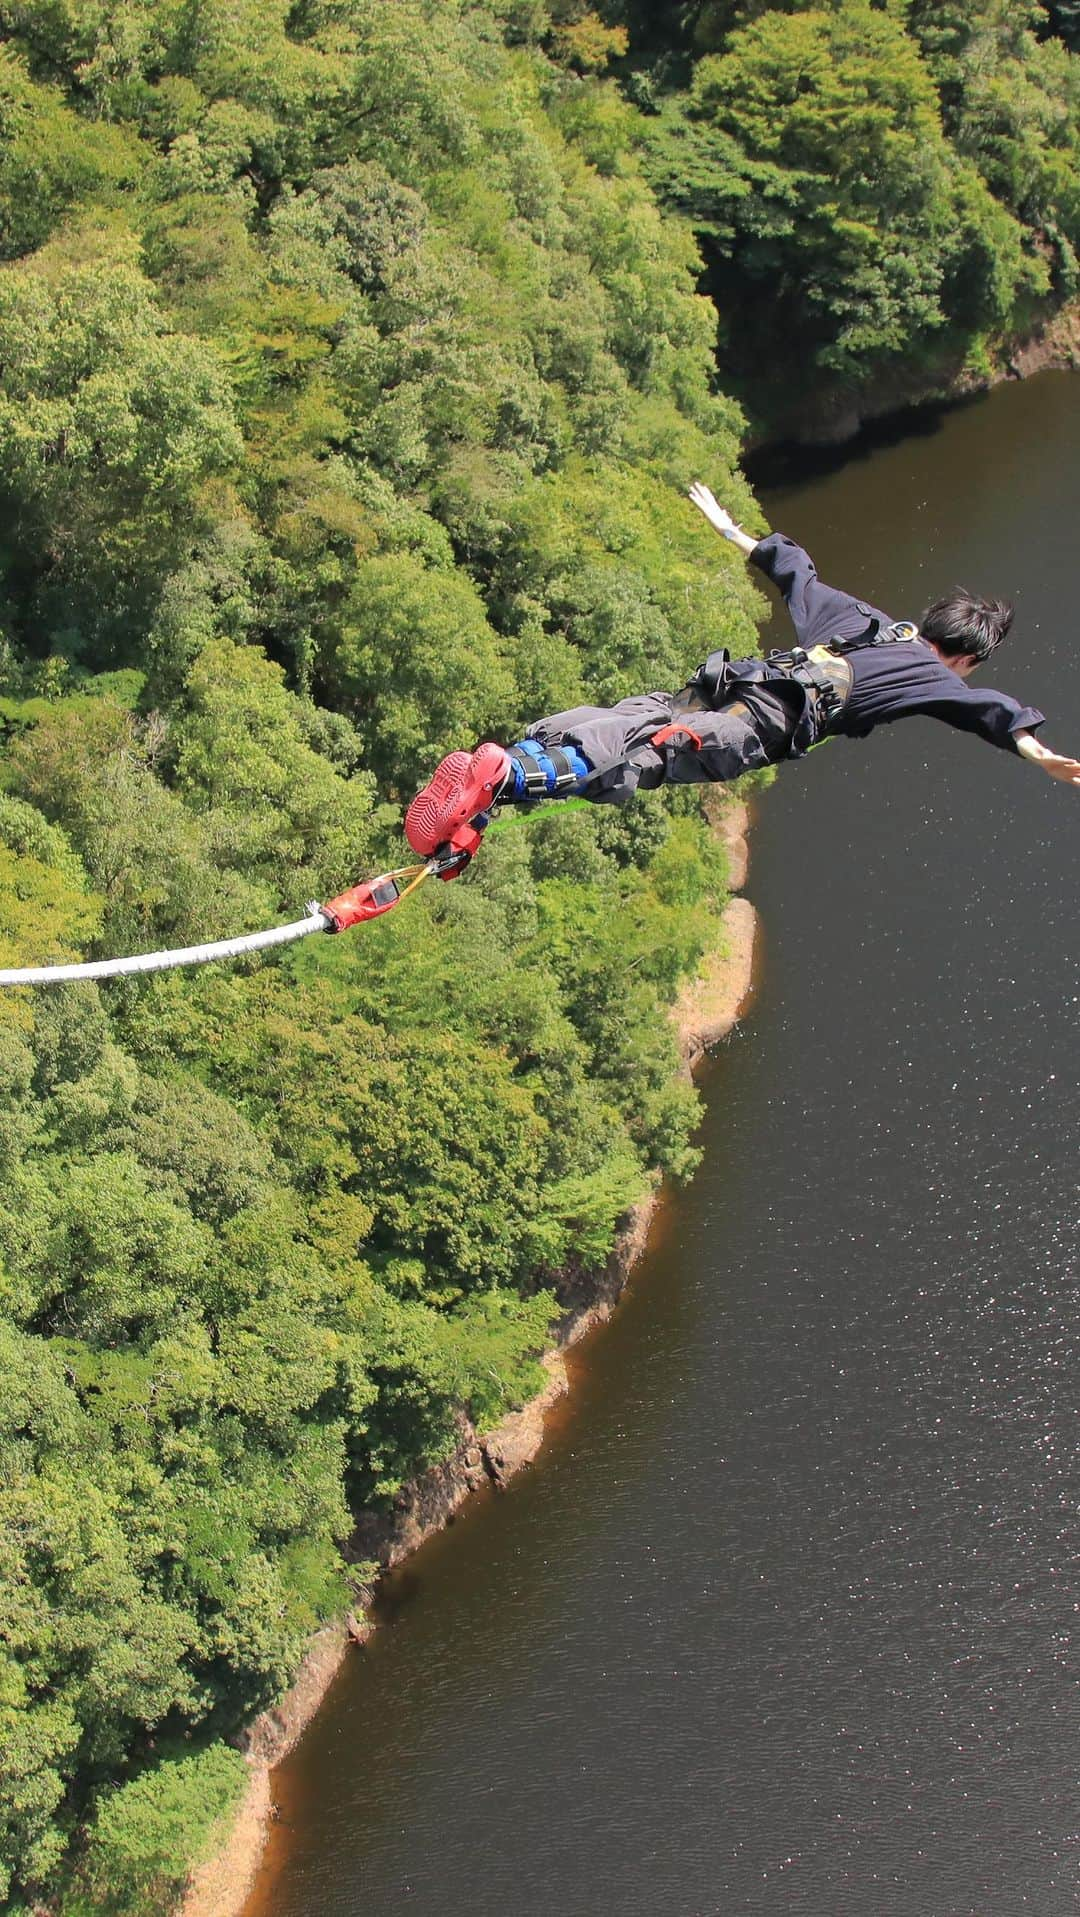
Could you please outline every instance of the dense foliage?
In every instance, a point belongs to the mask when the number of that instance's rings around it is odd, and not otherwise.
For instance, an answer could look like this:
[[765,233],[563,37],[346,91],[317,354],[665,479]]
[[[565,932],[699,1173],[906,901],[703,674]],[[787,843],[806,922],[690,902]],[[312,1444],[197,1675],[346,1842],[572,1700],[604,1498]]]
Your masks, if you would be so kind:
[[[681,491],[700,472],[750,512],[734,463],[741,417],[713,388],[714,321],[686,230],[662,221],[638,169],[634,117],[593,73],[627,46],[621,29],[520,4],[358,0],[20,0],[1,8],[0,78],[0,961],[122,951],[263,925],[402,857],[400,804],[440,751],[579,699],[678,681],[714,643],[751,644],[756,600],[739,562],[692,517]],[[575,811],[494,832],[472,873],[366,931],[265,964],[0,999],[0,1902],[61,1895],[70,1912],[162,1910],[237,1789],[237,1762],[222,1739],[283,1687],[315,1622],[341,1605],[350,1505],[383,1499],[454,1443],[462,1410],[487,1424],[532,1387],[559,1269],[600,1259],[653,1167],[686,1171],[695,1109],[661,1011],[715,932],[723,863],[686,795],[616,815]]]
[[899,397],[987,370],[1013,338],[1076,294],[1080,240],[1080,64],[1073,53],[1079,12],[1069,3],[1045,9],[1033,0],[840,0],[809,7],[703,0],[662,14],[629,0],[616,10],[630,25],[627,90],[648,108],[648,169],[666,202],[688,214],[706,252],[708,285],[722,313],[721,365],[761,419],[781,427],[825,420],[831,403],[870,391]]
[[[748,0],[228,0],[0,0],[0,954],[5,962],[133,949],[263,924],[402,856],[400,805],[440,751],[575,702],[677,681],[713,645],[750,646],[757,601],[740,562],[689,515],[681,490],[697,475],[752,515],[735,463],[743,417],[715,379],[776,428],[855,399],[977,372],[1075,291],[1080,230],[1078,6],[979,0],[850,0],[785,8]],[[382,1499],[454,1443],[464,1409],[483,1425],[531,1388],[560,1269],[599,1258],[653,1169],[687,1170],[695,1099],[679,1076],[663,1008],[714,933],[724,874],[691,797],[613,814],[572,811],[494,831],[471,874],[365,932],[256,966],[0,1000],[0,1899],[65,1898],[69,1912],[162,1910],[233,1799],[239,1773],[225,1738],[286,1682],[311,1626],[341,1603],[350,1506]]]

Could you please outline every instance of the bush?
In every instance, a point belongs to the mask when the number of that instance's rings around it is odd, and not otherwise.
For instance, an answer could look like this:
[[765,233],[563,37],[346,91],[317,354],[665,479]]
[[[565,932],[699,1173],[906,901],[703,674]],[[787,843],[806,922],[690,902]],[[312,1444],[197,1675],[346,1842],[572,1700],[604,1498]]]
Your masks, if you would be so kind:
[[81,1900],[85,1909],[133,1917],[160,1917],[182,1890],[192,1869],[211,1855],[226,1820],[235,1809],[244,1790],[248,1767],[237,1751],[219,1742],[189,1756],[164,1761],[102,1799],[88,1842],[82,1873],[85,1880],[85,1901],[77,1897],[64,1916],[76,1917]]

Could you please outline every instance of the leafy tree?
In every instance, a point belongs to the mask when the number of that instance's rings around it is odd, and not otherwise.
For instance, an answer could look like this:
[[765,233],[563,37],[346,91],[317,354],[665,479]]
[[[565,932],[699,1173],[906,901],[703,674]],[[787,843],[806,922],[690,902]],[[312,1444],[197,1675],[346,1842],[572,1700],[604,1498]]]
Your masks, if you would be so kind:
[[144,1168],[153,1173],[157,1187],[170,1196],[177,1190],[196,1216],[217,1227],[266,1194],[273,1166],[268,1149],[234,1106],[213,1092],[191,1073],[171,1072],[160,1079],[142,1075],[123,1121],[123,1137]]
[[[0,476],[11,518],[16,589],[36,616],[59,621],[59,602],[77,592],[88,637],[109,638],[138,603],[150,603],[157,571],[178,559],[198,504],[200,484],[235,461],[240,451],[227,384],[215,356],[201,343],[171,333],[126,243],[109,260],[80,261],[56,241],[26,264],[10,268],[0,279]],[[78,627],[69,629],[68,651],[85,644]]]
[[66,211],[86,200],[116,207],[141,186],[149,158],[129,129],[91,121],[72,111],[59,87],[33,84],[19,55],[8,45],[0,58],[0,256],[9,260],[28,253],[48,240]]
[[6,965],[35,964],[76,955],[84,944],[92,940],[100,926],[102,901],[91,889],[87,875],[62,832],[47,823],[39,811],[14,796],[0,795],[0,939]]
[[370,766],[382,781],[402,792],[416,786],[430,762],[470,732],[475,736],[506,727],[513,715],[514,693],[512,674],[474,586],[458,573],[425,567],[409,554],[375,556],[359,568],[335,654],[324,666],[328,690],[348,711],[366,739]]
[[428,210],[422,197],[412,189],[397,182],[380,162],[353,160],[315,173],[311,186],[299,194],[284,195],[270,211],[269,225],[281,267],[344,275],[366,292],[384,291],[396,266],[422,243],[428,221]]
[[102,942],[118,953],[151,942],[209,937],[235,915],[266,910],[268,899],[248,884],[223,886],[208,858],[205,834],[178,797],[163,786],[153,769],[162,752],[164,730],[160,722],[142,722],[112,700],[76,698],[57,702],[12,748],[10,763],[12,783],[70,836],[105,903]]
[[82,1872],[99,1909],[125,1913],[125,1917],[153,1917],[181,1893],[192,1867],[209,1855],[244,1791],[248,1772],[240,1753],[219,1742],[185,1757],[171,1758],[112,1792],[101,1804]]
[[[948,321],[947,288],[968,276],[979,253],[996,261],[996,277],[981,275],[987,291],[996,294],[973,319],[976,326],[1002,325],[1021,285],[1037,286],[1039,278],[968,175],[959,169],[944,140],[933,82],[899,21],[862,4],[846,4],[831,12],[771,13],[730,35],[723,53],[700,61],[688,101],[665,116],[654,142],[656,178],[707,237],[713,284],[728,318],[723,350],[755,392],[794,339],[820,372],[857,385],[903,353],[923,352]],[[739,341],[749,317],[747,293],[754,308],[753,359]]]
[[284,672],[257,651],[221,639],[211,641],[191,667],[170,748],[178,791],[201,816],[211,857],[220,865],[262,878],[278,897],[296,896],[306,888],[319,896],[333,896],[360,874],[370,854],[372,784],[364,775],[346,781],[308,741],[304,715],[284,684]]
[[0,1426],[0,1484],[4,1659],[0,1669],[0,1710],[6,1734],[2,1816],[8,1881],[45,1876],[64,1844],[66,1818],[54,1819],[79,1761],[88,1766],[117,1760],[132,1720],[152,1725],[176,1702],[192,1702],[178,1667],[191,1633],[180,1611],[144,1589],[127,1550],[107,1461],[99,1457],[93,1427],[66,1380],[60,1355],[0,1324],[6,1395]]

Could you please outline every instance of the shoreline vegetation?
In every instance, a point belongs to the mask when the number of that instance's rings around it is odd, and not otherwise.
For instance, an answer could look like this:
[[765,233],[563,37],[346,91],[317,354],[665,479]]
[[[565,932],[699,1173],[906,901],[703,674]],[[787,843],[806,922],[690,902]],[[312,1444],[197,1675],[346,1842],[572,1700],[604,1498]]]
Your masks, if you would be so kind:
[[[741,560],[686,506],[687,485],[704,476],[744,525],[761,524],[742,462],[746,445],[848,433],[871,411],[1076,355],[1080,338],[1080,5],[966,0],[749,7],[732,0],[265,0],[21,0],[0,52],[0,956],[11,966],[188,944],[268,924],[402,859],[401,810],[443,752],[486,736],[513,739],[536,715],[682,682],[710,650],[753,651],[765,602]],[[638,806],[546,814],[490,837],[471,871],[364,930],[259,964],[3,995],[0,1025],[0,1903],[19,1915],[159,1917],[209,1849],[247,1779],[235,1738],[286,1689],[314,1632],[347,1601],[351,1513],[392,1509],[404,1486],[536,1391],[555,1273],[602,1268],[618,1224],[650,1179],[691,1174],[698,1102],[665,1013],[715,942],[726,877],[701,788],[664,788]]]
[[763,429],[761,437],[747,436],[743,458],[780,453],[793,448],[808,450],[849,447],[866,430],[917,415],[922,410],[955,404],[1011,380],[1024,379],[1049,371],[1080,371],[1080,300],[1076,299],[1043,316],[1022,332],[1000,341],[982,363],[975,366],[958,363],[936,375],[918,367],[889,374],[877,390],[870,386],[857,395],[834,394],[795,428],[797,437],[778,442],[771,429]]
[[622,85],[643,113],[643,166],[662,204],[689,219],[703,252],[703,284],[722,315],[718,364],[748,414],[752,442],[842,443],[873,417],[986,385],[1076,300],[1080,210],[1076,194],[1078,134],[1076,59],[1080,14],[1071,2],[1000,7],[985,0],[920,0],[900,11],[844,0],[830,6],[742,8],[728,0],[693,0],[672,22],[631,1]]
[[[286,1695],[252,1724],[242,1739],[248,1777],[236,1815],[215,1853],[194,1872],[176,1917],[240,1917],[255,1881],[273,1814],[272,1771],[293,1749],[315,1716],[350,1647],[363,1645],[377,1627],[362,1610],[374,1597],[378,1576],[396,1567],[447,1524],[467,1498],[486,1487],[501,1490],[540,1453],[548,1413],[571,1389],[563,1354],[611,1316],[647,1244],[660,1193],[658,1187],[636,1204],[624,1222],[611,1255],[599,1271],[580,1274],[569,1288],[551,1345],[541,1358],[547,1380],[539,1391],[483,1435],[466,1422],[454,1453],[401,1491],[391,1514],[374,1514],[361,1521],[351,1543],[357,1555],[378,1564],[377,1576],[354,1608],[316,1634]],[[748,1011],[752,997],[758,929],[754,908],[740,893],[747,877],[749,807],[731,798],[714,807],[714,825],[728,856],[730,898],[720,921],[720,938],[695,977],[688,979],[669,1013],[686,1071],[693,1072]]]

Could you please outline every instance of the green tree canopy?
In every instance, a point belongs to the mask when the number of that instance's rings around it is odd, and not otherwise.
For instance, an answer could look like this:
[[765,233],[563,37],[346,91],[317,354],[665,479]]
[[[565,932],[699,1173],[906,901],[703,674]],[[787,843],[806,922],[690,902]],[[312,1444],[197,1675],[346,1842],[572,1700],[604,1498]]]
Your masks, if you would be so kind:
[[900,20],[861,4],[846,4],[831,11],[771,12],[728,36],[724,51],[699,61],[688,98],[668,110],[653,141],[657,180],[707,237],[712,279],[725,319],[724,349],[749,383],[762,388],[782,353],[789,361],[793,346],[803,365],[855,385],[880,373],[882,366],[920,349],[954,317],[958,289],[969,327],[1002,325],[1022,283],[1039,284],[1039,274],[1023,259],[1018,228],[1011,232],[972,168],[966,172],[946,143],[933,81]]

